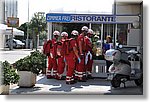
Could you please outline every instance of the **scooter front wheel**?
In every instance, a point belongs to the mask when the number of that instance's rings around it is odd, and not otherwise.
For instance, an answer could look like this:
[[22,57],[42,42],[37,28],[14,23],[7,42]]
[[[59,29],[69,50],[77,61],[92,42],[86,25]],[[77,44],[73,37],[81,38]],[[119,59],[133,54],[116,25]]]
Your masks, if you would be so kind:
[[116,75],[111,81],[112,88],[113,87],[115,88],[120,87],[121,81],[121,77],[118,75]]
[[134,81],[137,86],[141,86],[143,83],[143,73],[139,79],[135,79]]

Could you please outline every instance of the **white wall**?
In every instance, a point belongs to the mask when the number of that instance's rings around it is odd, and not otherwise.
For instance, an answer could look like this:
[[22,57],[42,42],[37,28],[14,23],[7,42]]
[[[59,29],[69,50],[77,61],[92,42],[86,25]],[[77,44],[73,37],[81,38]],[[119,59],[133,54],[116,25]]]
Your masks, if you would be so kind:
[[142,41],[141,36],[141,30],[139,29],[130,29],[130,32],[127,38],[127,42],[128,46],[141,46]]
[[0,24],[3,23],[4,23],[4,0],[0,0],[0,16],[1,14],[0,19]]
[[132,4],[118,4],[117,6],[116,13],[119,14],[140,14],[140,5],[134,4],[136,5]]
[[3,31],[1,29],[0,31],[0,50],[4,48],[3,35]]
[[17,17],[18,13],[18,1],[16,0],[5,0],[5,22],[7,19],[7,17],[13,17],[11,16]]

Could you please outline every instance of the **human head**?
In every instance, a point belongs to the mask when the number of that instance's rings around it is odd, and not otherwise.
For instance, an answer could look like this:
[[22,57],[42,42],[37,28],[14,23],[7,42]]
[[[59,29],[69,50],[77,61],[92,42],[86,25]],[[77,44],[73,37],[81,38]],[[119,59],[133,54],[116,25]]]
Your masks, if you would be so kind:
[[66,38],[68,37],[68,33],[66,32],[62,32],[61,35],[61,37]]
[[112,43],[112,38],[109,34],[106,38],[106,42],[108,43]]
[[77,38],[79,33],[77,32],[79,31],[74,30],[71,32],[71,36],[74,38]]
[[88,27],[87,26],[83,26],[81,29],[82,33],[85,35],[86,35],[88,31]]
[[93,34],[93,30],[92,29],[88,29],[87,36],[91,38],[92,38]]
[[58,31],[54,31],[53,34],[56,39],[58,39],[59,35],[60,37],[60,32]]

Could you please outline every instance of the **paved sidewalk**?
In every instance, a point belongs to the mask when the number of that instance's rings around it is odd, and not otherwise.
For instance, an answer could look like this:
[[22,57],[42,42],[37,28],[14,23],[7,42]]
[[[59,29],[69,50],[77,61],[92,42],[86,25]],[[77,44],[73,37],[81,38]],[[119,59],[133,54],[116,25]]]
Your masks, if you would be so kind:
[[[6,60],[10,63],[12,64],[13,63],[21,58],[23,58],[27,56],[28,54],[29,56],[31,52],[35,51],[35,48],[34,50],[28,49],[15,49],[13,50],[1,50],[0,53],[0,61],[5,61]],[[37,49],[40,51],[41,51],[41,49]]]
[[131,81],[132,82],[127,82],[127,88],[123,88],[122,84],[121,87],[116,89],[112,88],[110,82],[104,79],[91,79],[86,82],[77,82],[76,84],[70,85],[66,85],[65,80],[47,79],[45,76],[41,75],[37,77],[37,84],[32,88],[20,88],[20,87],[16,85],[12,85],[10,89],[10,94],[36,94],[34,95],[39,94],[70,94],[88,94],[105,95],[103,94],[110,95],[134,95],[134,94],[138,95],[142,94],[142,88],[138,87]]

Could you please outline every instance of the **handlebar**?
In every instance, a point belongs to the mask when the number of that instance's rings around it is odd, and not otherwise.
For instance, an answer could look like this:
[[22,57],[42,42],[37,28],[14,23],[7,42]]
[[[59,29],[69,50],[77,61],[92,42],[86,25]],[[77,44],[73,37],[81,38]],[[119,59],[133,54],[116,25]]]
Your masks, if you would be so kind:
[[128,54],[141,54],[139,51],[131,50],[127,51],[124,51]]
[[118,50],[122,53],[129,54],[142,54],[138,51],[132,50],[127,51],[123,51],[120,49],[116,49]]

